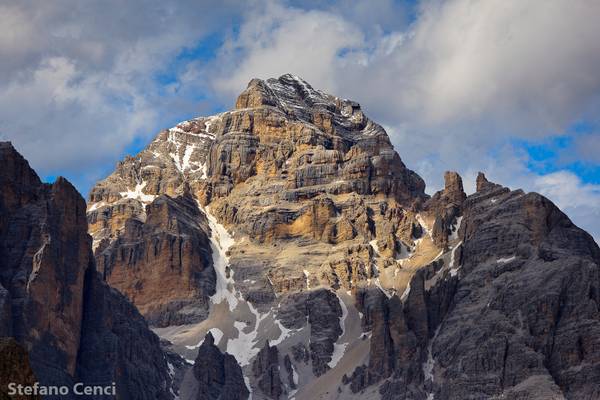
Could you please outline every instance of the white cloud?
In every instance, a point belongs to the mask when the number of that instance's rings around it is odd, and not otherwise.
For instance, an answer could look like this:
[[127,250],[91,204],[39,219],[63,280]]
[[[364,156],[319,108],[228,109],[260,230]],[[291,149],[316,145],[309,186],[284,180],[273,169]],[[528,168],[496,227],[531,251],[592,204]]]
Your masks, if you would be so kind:
[[533,182],[534,189],[543,195],[553,200],[553,202],[573,219],[576,224],[585,229],[594,236],[597,243],[600,243],[600,185],[588,184],[583,183],[577,175],[567,171],[560,171],[539,177]]
[[251,78],[256,77],[265,79],[279,76],[291,71],[302,76],[320,88],[327,90],[336,89],[331,85],[337,81],[331,77],[332,72],[341,69],[346,58],[339,55],[340,51],[345,50],[351,51],[364,43],[364,38],[360,30],[347,21],[336,15],[322,11],[306,11],[284,7],[276,3],[269,3],[248,15],[245,23],[241,26],[239,34],[225,43],[214,65],[218,72],[212,75],[214,87],[219,94],[232,98],[241,92]]
[[575,141],[576,152],[575,156],[580,158],[585,161],[600,163],[600,133],[595,132],[590,134],[582,135],[578,136]]
[[[543,3],[512,0],[452,0],[448,1],[425,1],[415,22],[408,29],[384,33],[380,30],[362,36],[357,21],[343,18],[340,13],[301,10],[272,3],[247,15],[239,33],[228,42],[216,64],[221,73],[214,74],[216,91],[232,96],[252,77],[270,77],[292,70],[315,85],[360,99],[387,122],[405,121],[425,126],[461,123],[485,123],[530,136],[540,136],[555,132],[596,106],[600,99],[600,78],[597,73],[600,63],[600,26],[597,22],[600,6],[598,2],[555,0]],[[348,12],[346,18],[361,18]]]
[[179,116],[174,114],[198,105],[194,99],[176,99],[172,92],[165,96],[156,76],[165,72],[171,73],[175,57],[186,47],[193,47],[207,34],[213,32],[222,16],[239,12],[233,2],[224,0],[219,8],[210,7],[209,2],[190,1],[171,4],[158,1],[79,1],[60,0],[49,2],[4,2],[0,0],[0,73],[3,78],[0,82],[0,140],[11,140],[41,175],[61,173],[75,179],[85,189],[120,158],[125,148],[135,140],[147,140],[169,121]]

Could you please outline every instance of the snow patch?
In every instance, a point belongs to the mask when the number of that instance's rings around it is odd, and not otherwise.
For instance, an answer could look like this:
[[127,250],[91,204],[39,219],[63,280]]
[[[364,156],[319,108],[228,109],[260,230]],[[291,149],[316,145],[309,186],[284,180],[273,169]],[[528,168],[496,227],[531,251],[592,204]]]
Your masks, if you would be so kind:
[[207,134],[211,134],[210,132],[210,128],[215,121],[220,118],[220,117],[219,113],[218,115],[212,116],[207,117],[205,121],[205,131]]
[[455,256],[456,250],[462,245],[462,241],[461,241],[452,249],[450,263],[449,265],[450,269],[450,275],[453,277],[457,275],[460,268],[460,266],[456,267],[455,266],[455,261],[456,263]]
[[458,232],[461,226],[463,218],[463,216],[458,216],[460,217],[457,217],[456,221],[452,228],[452,231],[449,237],[449,240],[454,240],[458,239]]
[[190,161],[191,156],[194,150],[195,146],[189,145],[185,148],[183,159],[182,162],[182,172],[186,170],[187,169],[191,168]]
[[293,382],[297,387],[299,383],[299,376],[294,365],[292,364],[291,363],[292,368],[293,378]]
[[150,195],[143,192],[143,190],[146,186],[148,182],[144,181],[142,183],[138,183],[133,191],[129,189],[125,192],[120,192],[121,198],[128,198],[140,200],[142,203],[147,204],[152,202],[157,196],[155,195]]
[[[328,364],[330,368],[334,368],[339,362],[345,354],[345,350],[349,343],[339,343],[335,342],[334,345],[334,349],[331,360]],[[344,336],[345,332],[345,321],[348,315],[347,307],[343,300],[338,296],[338,300],[340,304],[342,311],[342,315],[340,319],[340,325],[342,332],[339,337],[338,341]]]
[[401,301],[405,301],[408,297],[410,293],[411,287],[410,288],[410,283],[409,281],[402,295],[401,296]]
[[[435,364],[435,361],[433,357],[432,348],[433,343],[439,332],[440,328],[438,326],[434,335],[430,340],[427,347],[428,351],[428,356],[426,361],[424,362],[422,367],[425,379],[425,381],[429,381],[434,382],[434,376],[433,372]],[[431,392],[427,396],[427,400],[434,400],[435,393]]]
[[423,228],[428,236],[431,237],[431,230],[425,222],[421,215],[417,213],[416,218],[419,223]]
[[309,271],[305,270],[303,270],[303,272],[305,276],[306,281],[306,285],[307,289],[310,289],[310,284],[309,275],[310,275]]
[[[218,345],[220,341],[224,334],[223,333],[219,328],[211,328],[207,333],[207,335],[209,331],[212,335],[214,339],[214,345]],[[184,346],[187,348],[191,350],[199,348],[203,343],[205,339],[205,337],[198,342],[198,344],[190,346]]]
[[233,238],[228,232],[223,225],[219,224],[214,216],[210,213],[209,206],[205,210],[198,201],[198,206],[205,214],[208,220],[211,233],[210,242],[213,260],[213,265],[216,275],[216,292],[211,298],[212,304],[219,304],[224,301],[227,301],[231,312],[238,306],[238,299],[234,287],[233,272],[229,270],[229,278],[227,275],[227,268],[229,265],[229,258],[227,254],[228,250],[235,242]]
[[510,262],[516,259],[516,256],[513,255],[513,256],[506,258],[500,258],[495,262],[505,264]]
[[271,345],[278,345],[286,339],[293,331],[287,328],[281,324],[280,320],[274,318],[274,321],[276,325],[277,325],[281,332],[280,336],[276,339],[271,341]]
[[[247,302],[248,307],[255,317],[255,323],[252,331],[248,333],[243,332],[241,324],[234,324],[238,331],[238,338],[229,339],[227,345],[227,352],[233,355],[242,367],[249,364],[251,359],[261,350],[255,347],[255,345],[258,340],[258,329],[261,323],[269,314],[262,315],[252,306],[250,302]],[[250,325],[248,324],[240,323],[244,325]]]
[[376,255],[379,256],[379,249],[377,243],[377,239],[375,239],[369,242],[370,245],[373,249]]
[[107,204],[103,201],[102,201],[95,203],[91,204],[88,208],[88,212],[93,211],[106,205]]

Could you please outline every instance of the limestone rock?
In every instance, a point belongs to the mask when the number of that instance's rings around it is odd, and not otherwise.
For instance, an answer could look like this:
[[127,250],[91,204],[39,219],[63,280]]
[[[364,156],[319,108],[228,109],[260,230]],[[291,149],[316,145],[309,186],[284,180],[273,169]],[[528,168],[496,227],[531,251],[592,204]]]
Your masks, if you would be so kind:
[[222,353],[214,344],[214,338],[209,331],[200,347],[193,368],[193,373],[199,384],[198,392],[195,398],[198,400],[242,400],[248,399],[249,393],[244,381],[241,369],[233,356],[227,353]]
[[432,230],[432,238],[437,246],[446,250],[448,246],[448,237],[452,232],[453,229],[458,229],[455,225],[457,220],[461,213],[463,202],[467,199],[463,189],[462,179],[458,173],[447,171],[444,175],[445,186],[443,190],[436,192],[432,198],[426,202],[425,209],[433,213],[435,217],[434,224]]
[[76,376],[77,380],[90,385],[98,384],[107,385],[116,382],[117,396],[133,398],[140,396],[159,399],[169,399],[174,398],[171,391],[172,381],[164,354],[160,346],[159,339],[148,327],[146,322],[135,307],[127,301],[125,297],[102,281],[94,270],[89,269],[86,278],[84,311],[83,316],[81,345],[79,350]]
[[310,356],[312,360],[312,367],[313,371],[316,376],[322,375],[329,368],[327,364],[331,361],[331,356],[333,352],[333,345],[337,340],[341,333],[339,319],[342,313],[337,296],[329,290],[318,290],[310,293],[307,303],[308,319],[311,328],[310,333]]
[[159,196],[150,204],[146,206],[146,221],[142,222],[133,218],[126,220],[124,227],[115,240],[97,250],[96,255],[97,263],[107,282],[129,298],[152,325],[159,326],[177,325],[198,322],[206,318],[209,306],[209,297],[215,293],[215,273],[213,268],[209,240],[210,232],[206,218],[198,209],[194,200],[186,193],[174,199],[166,195]]
[[172,400],[171,381],[157,337],[148,328],[145,321],[128,301],[106,285],[96,271],[87,226],[84,201],[71,184],[63,178],[58,178],[54,184],[43,184],[21,155],[8,143],[1,142],[0,147],[0,162],[4,167],[0,173],[0,302],[0,328],[4,334],[10,334],[28,352],[31,368],[42,386],[72,385],[76,381],[110,384],[117,381],[117,397],[122,398],[139,397]]
[[[464,227],[461,244],[454,244],[448,266],[443,259],[420,270],[413,276],[401,313],[394,311],[401,307],[383,297],[370,313],[372,330],[370,360],[367,366],[358,367],[347,381],[355,392],[384,379],[379,391],[384,399],[422,399],[433,396],[444,399],[483,398],[573,399],[597,397],[599,393],[597,340],[600,327],[598,308],[600,250],[589,235],[578,228],[548,200],[539,195],[509,190],[494,184],[487,184],[463,203]],[[394,363],[397,352],[393,331],[406,346],[402,363]],[[384,319],[393,311],[399,317]]]
[[[136,252],[147,252],[150,233],[144,230],[152,203],[165,194],[177,203],[188,190],[202,206],[209,206],[211,215],[239,238],[229,254],[230,268],[237,277],[235,286],[262,311],[268,309],[279,294],[307,289],[304,269],[311,275],[308,282],[348,288],[364,284],[376,275],[371,267],[373,255],[369,243],[375,239],[381,243],[382,264],[389,263],[414,243],[413,233],[418,225],[413,207],[427,199],[422,179],[403,164],[382,127],[367,118],[357,103],[320,92],[296,76],[284,75],[277,79],[253,80],[239,97],[235,110],[210,117],[192,119],[160,133],[150,145],[136,156],[125,158],[107,179],[98,183],[91,192],[88,219],[101,266],[106,257],[118,261],[120,252],[132,252],[130,231],[140,232]],[[151,314],[143,297],[139,276],[148,276],[153,264],[137,256],[136,273],[107,280],[129,297],[156,326],[192,322],[185,317],[173,316],[174,310],[161,303]],[[179,288],[169,279],[163,283],[161,302],[184,304],[200,292],[210,295],[210,290],[196,287],[204,283],[188,281],[184,278],[184,286],[190,289],[187,301],[168,293]],[[278,246],[279,259],[265,255],[265,246]],[[116,264],[112,271],[125,270]],[[267,285],[249,283],[269,281]],[[198,320],[206,316],[195,312]]]
[[293,365],[289,356],[289,354],[286,354],[284,358],[284,364],[285,370],[287,373],[287,381],[288,385],[292,390],[297,389],[297,385],[294,378],[294,374]]
[[[280,398],[283,392],[283,387],[280,375],[279,353],[276,345],[271,347],[267,341],[254,360],[252,368],[254,376],[258,382],[258,386],[267,397],[276,400]],[[293,378],[291,382],[293,383]]]
[[[111,260],[103,272],[117,271],[122,289],[163,332],[203,332],[215,326],[227,336],[227,349],[235,352],[257,397],[260,379],[270,387],[276,379],[264,379],[261,345],[268,339],[291,364],[281,385],[291,392],[294,372],[300,375],[297,396],[313,398],[365,396],[384,399],[543,398],[599,398],[597,326],[599,250],[591,237],[574,226],[548,199],[491,183],[480,173],[476,193],[466,197],[459,174],[446,172],[444,189],[429,197],[424,192],[424,181],[404,165],[383,128],[368,118],[357,103],[326,94],[291,74],[276,79],[252,80],[237,100],[235,109],[214,116],[191,119],[160,133],[144,151],[125,159],[107,179],[98,183],[91,193],[88,214],[97,257],[105,253]],[[194,270],[207,274],[199,281],[175,271],[161,270],[166,282],[160,287],[149,278],[156,264],[138,256],[153,246],[153,234],[197,246],[182,259],[211,255]],[[145,310],[144,289],[134,284],[142,280],[160,294],[155,315]],[[166,210],[185,209],[157,222],[153,208],[162,203]],[[137,269],[129,271],[120,254],[131,254]],[[197,342],[186,339],[176,345],[186,353]],[[215,294],[212,302],[209,271],[215,272]],[[243,354],[230,340],[249,343]],[[175,324],[203,320],[193,327],[179,328]],[[180,279],[187,299],[176,296]],[[254,363],[262,365],[256,378],[250,369]],[[12,198],[28,197],[36,193],[20,193]]]

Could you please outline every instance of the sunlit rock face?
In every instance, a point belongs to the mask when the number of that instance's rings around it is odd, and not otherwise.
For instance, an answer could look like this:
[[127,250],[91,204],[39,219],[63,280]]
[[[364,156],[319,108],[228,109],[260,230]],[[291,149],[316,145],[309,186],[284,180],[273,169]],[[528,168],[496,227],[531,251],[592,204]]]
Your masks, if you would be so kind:
[[[404,165],[383,128],[365,116],[358,103],[321,92],[293,74],[274,79],[253,79],[237,99],[235,109],[213,116],[196,118],[159,133],[144,151],[119,163],[115,171],[92,189],[87,214],[98,267],[108,283],[128,297],[174,350],[190,361],[195,360],[209,331],[215,347],[236,357],[251,398],[337,399],[368,398],[403,399],[524,398],[583,398],[599,394],[598,296],[598,245],[545,198],[505,188],[479,176],[477,193],[466,197],[459,174],[446,172],[444,189],[429,197],[422,179]],[[190,370],[183,380],[181,393],[192,393],[200,378]]]

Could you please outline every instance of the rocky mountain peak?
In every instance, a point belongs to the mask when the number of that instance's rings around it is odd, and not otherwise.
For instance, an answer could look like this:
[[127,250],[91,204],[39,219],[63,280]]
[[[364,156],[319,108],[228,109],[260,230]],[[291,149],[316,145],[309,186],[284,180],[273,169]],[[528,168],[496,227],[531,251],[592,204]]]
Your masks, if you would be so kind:
[[[250,81],[247,88],[238,98],[236,102],[236,109],[254,108],[266,106],[278,108],[286,114],[310,123],[319,125],[326,130],[333,129],[332,125],[338,125],[342,133],[346,131],[360,131],[366,127],[369,121],[363,113],[360,106],[357,102],[339,98],[315,89],[300,77],[290,74],[285,74],[276,79],[272,78],[267,80],[254,79]],[[386,135],[379,125],[373,124],[365,134],[375,135],[380,134]],[[341,129],[344,126],[346,130]]]
[[[253,79],[237,100],[235,109],[213,116],[195,118],[159,133],[146,149],[118,164],[114,172],[91,191],[87,214],[97,262],[108,282],[134,302],[161,337],[173,343],[173,350],[197,363],[186,379],[203,384],[214,399],[242,382],[256,399],[271,398],[360,398],[368,390],[370,396],[391,399],[527,397],[536,387],[543,386],[546,393],[592,393],[596,389],[569,375],[570,368],[581,368],[589,379],[595,378],[596,352],[585,362],[559,321],[564,315],[572,326],[585,326],[572,309],[588,309],[590,321],[598,315],[598,247],[545,198],[489,183],[482,173],[477,179],[477,193],[466,197],[460,175],[447,171],[444,188],[428,198],[423,180],[404,165],[383,128],[365,116],[357,103],[321,92],[291,74],[274,79]],[[580,334],[590,350],[599,325],[594,321],[589,334]],[[567,277],[576,273],[591,285],[586,289]],[[506,373],[508,358],[515,366],[524,379]],[[228,379],[226,364],[239,366]],[[564,295],[577,306],[566,311]]]

